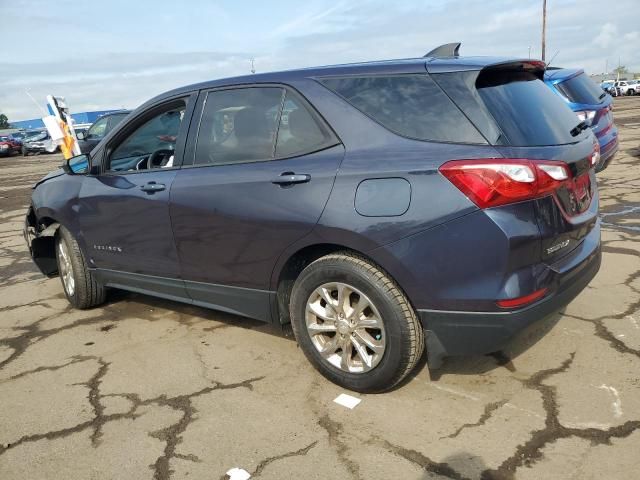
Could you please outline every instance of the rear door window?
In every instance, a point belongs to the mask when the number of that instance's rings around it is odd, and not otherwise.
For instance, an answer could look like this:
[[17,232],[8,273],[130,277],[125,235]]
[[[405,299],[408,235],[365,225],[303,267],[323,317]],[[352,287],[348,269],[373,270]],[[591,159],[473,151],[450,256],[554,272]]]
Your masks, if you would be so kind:
[[331,133],[317,118],[316,116],[301,98],[287,90],[284,103],[278,132],[276,150],[276,157],[288,157],[316,151],[338,143]]
[[195,164],[227,164],[274,159],[275,142],[283,97],[285,92],[283,88],[271,87],[258,87],[256,88],[242,88],[208,92],[201,120],[196,147]]
[[570,101],[575,103],[590,104],[598,104],[602,102],[606,95],[599,86],[583,73],[558,83],[555,86],[562,95]]
[[373,76],[328,78],[320,80],[324,85],[344,98],[354,106],[393,132],[412,139],[462,143],[487,143],[475,127],[427,74],[411,74],[407,75]]
[[301,155],[320,150],[339,143],[330,131],[300,96],[289,90],[277,87],[247,87],[208,92],[203,110],[196,147],[195,164],[229,164],[271,160],[281,158]]

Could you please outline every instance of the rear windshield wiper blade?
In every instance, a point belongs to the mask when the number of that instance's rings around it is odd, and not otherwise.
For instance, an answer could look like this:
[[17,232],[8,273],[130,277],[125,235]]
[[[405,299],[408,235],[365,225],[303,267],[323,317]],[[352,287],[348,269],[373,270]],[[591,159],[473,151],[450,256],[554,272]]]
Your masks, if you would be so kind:
[[581,121],[579,124],[570,131],[570,134],[574,137],[578,136],[581,132],[589,128],[589,126],[585,121]]

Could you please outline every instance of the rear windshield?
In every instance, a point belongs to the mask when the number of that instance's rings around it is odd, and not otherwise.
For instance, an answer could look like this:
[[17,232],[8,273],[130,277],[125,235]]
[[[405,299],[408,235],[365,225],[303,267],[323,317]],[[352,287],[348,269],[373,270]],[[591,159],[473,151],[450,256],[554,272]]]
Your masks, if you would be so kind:
[[576,134],[575,127],[580,123],[575,113],[536,76],[531,72],[508,71],[482,72],[475,83],[481,99],[506,138],[506,144],[517,146],[541,146],[574,143],[582,139],[585,132]]
[[600,104],[606,95],[600,87],[584,74],[580,74],[557,84],[555,86],[560,93],[570,101],[575,103],[590,104]]
[[475,127],[427,74],[412,74],[408,75],[395,75],[330,78],[321,80],[324,85],[340,95],[357,108],[390,130],[400,135],[414,139],[462,143],[487,143]]

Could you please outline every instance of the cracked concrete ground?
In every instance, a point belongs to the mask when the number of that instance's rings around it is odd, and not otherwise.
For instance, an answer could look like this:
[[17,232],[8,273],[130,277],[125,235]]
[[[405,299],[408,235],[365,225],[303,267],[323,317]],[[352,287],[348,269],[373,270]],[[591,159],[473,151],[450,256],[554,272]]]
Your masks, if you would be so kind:
[[601,271],[588,288],[561,313],[522,333],[506,350],[489,356],[449,359],[441,370],[429,373],[423,365],[403,387],[384,395],[357,395],[364,400],[352,411],[331,402],[342,390],[316,374],[292,340],[276,334],[262,324],[233,316],[125,292],[111,292],[107,305],[91,311],[70,310],[58,279],[44,279],[30,262],[20,231],[32,183],[61,161],[53,156],[0,158],[0,447],[0,475],[1,479],[222,478],[231,467],[245,468],[254,478],[455,479],[621,479],[638,478],[637,461],[640,439],[640,98],[616,99],[615,115],[623,142],[613,165],[600,175],[604,257]]

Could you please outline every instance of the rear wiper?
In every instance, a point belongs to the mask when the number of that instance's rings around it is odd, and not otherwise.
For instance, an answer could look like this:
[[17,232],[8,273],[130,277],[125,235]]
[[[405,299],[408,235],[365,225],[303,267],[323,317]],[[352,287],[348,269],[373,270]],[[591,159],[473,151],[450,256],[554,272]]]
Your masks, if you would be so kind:
[[599,97],[598,99],[600,100],[604,98],[607,94],[606,92],[603,92]]
[[570,129],[570,134],[574,137],[578,136],[581,132],[589,128],[589,126],[585,121],[581,121],[578,125],[571,130]]

